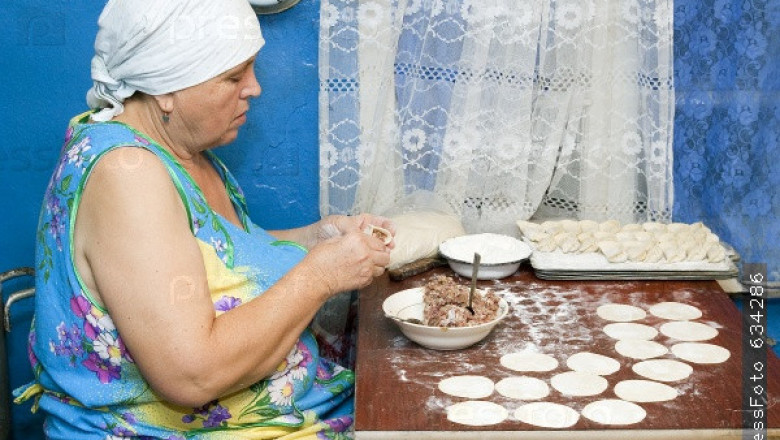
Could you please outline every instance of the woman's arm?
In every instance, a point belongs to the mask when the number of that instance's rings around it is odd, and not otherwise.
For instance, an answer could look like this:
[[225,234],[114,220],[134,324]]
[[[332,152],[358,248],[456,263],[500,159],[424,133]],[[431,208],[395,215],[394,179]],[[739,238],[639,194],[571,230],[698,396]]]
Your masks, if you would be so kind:
[[389,251],[374,238],[355,232],[324,241],[312,248],[304,260],[261,296],[216,318],[201,253],[190,231],[184,207],[162,163],[150,152],[132,152],[143,156],[139,166],[127,167],[122,157],[127,148],[108,153],[97,165],[83,193],[75,229],[75,255],[77,267],[88,288],[104,304],[140,370],[155,391],[171,403],[195,407],[231,392],[244,388],[273,373],[324,301],[336,293],[364,286],[383,271],[389,260]]

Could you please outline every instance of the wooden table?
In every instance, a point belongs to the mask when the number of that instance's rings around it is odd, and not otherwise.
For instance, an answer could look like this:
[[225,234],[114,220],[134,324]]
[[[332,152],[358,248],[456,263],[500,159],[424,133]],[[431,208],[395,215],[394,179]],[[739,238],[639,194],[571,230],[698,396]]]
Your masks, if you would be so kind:
[[[742,438],[742,364],[741,313],[715,281],[546,281],[536,278],[529,267],[522,267],[518,273],[506,279],[480,282],[479,287],[510,291],[505,296],[511,308],[510,315],[484,341],[467,349],[449,352],[426,349],[406,339],[393,322],[383,316],[381,304],[391,293],[425,284],[434,274],[455,274],[447,268],[439,268],[399,282],[381,278],[360,293],[357,349],[356,434],[357,439],[411,439],[424,438],[447,439],[470,438],[478,439],[633,438]],[[596,315],[598,305],[610,303],[631,304],[647,310],[651,305],[666,301],[677,301],[698,307],[704,314],[699,320],[719,328],[719,335],[708,342],[727,348],[732,356],[722,364],[691,364],[694,370],[689,379],[669,384],[678,390],[678,397],[668,402],[640,403],[648,416],[637,425],[617,426],[600,425],[581,416],[574,426],[565,430],[552,430],[523,423],[512,417],[513,410],[526,402],[509,399],[495,393],[486,399],[502,405],[509,410],[510,418],[498,425],[475,427],[453,423],[447,420],[445,407],[464,400],[438,391],[437,384],[444,378],[462,374],[484,375],[496,382],[505,377],[523,375],[538,377],[548,383],[552,375],[567,370],[566,359],[574,353],[588,351],[612,357],[622,363],[619,371],[607,377],[610,387],[599,396],[585,397],[564,396],[554,390],[543,400],[566,405],[580,412],[587,403],[604,398],[616,398],[612,389],[619,380],[642,379],[630,369],[637,360],[622,357],[614,349],[615,341],[600,330],[608,323]],[[517,373],[502,367],[499,362],[501,355],[532,348],[557,358],[559,366],[555,371],[543,373]],[[777,405],[780,388],[780,361],[768,350],[769,425],[773,436],[780,434],[780,409]],[[665,321],[649,314],[640,322],[657,328]],[[660,333],[654,340],[670,347],[674,342]],[[676,359],[670,352],[663,358]]]

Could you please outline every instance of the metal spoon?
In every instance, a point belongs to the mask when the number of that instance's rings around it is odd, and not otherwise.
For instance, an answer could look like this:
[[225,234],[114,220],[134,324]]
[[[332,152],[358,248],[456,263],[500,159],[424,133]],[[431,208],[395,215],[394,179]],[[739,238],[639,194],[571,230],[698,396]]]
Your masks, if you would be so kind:
[[468,299],[468,304],[466,307],[469,312],[473,315],[475,314],[472,305],[473,296],[475,292],[478,272],[481,258],[480,254],[475,252],[474,255],[472,275],[471,280],[471,284]]

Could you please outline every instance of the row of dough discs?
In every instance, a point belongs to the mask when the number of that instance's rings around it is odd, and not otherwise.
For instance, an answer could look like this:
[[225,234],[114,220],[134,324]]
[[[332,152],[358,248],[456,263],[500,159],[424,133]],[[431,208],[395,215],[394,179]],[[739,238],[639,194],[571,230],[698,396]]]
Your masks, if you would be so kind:
[[[644,309],[624,304],[605,304],[597,309],[597,315],[608,322],[603,331],[617,341],[615,348],[618,354],[638,361],[631,368],[640,378],[620,381],[612,388],[617,398],[600,399],[589,403],[579,412],[569,406],[557,403],[540,401],[550,394],[550,387],[544,379],[528,376],[509,376],[495,383],[488,377],[467,375],[449,377],[439,382],[438,388],[446,394],[467,399],[485,399],[495,392],[508,398],[528,402],[515,409],[512,415],[516,420],[544,428],[566,428],[575,425],[581,416],[603,425],[627,425],[639,423],[646,417],[646,411],[637,403],[667,401],[678,397],[678,390],[665,383],[685,381],[694,371],[688,363],[662,357],[670,351],[664,344],[652,341],[660,332],[653,327],[635,322],[648,316]],[[720,346],[699,342],[716,337],[718,331],[713,327],[693,320],[701,318],[701,311],[697,307],[675,302],[663,302],[649,308],[650,314],[669,321],[660,326],[661,333],[680,342],[671,346],[671,353],[676,357],[693,364],[708,364],[725,362],[730,356],[728,350]],[[620,370],[620,362],[607,356],[589,352],[579,352],[567,358],[566,365],[569,370],[549,377],[550,385],[563,396],[579,397],[599,396],[610,386],[607,377]],[[456,423],[474,426],[484,426],[499,423],[509,418],[509,411],[503,406],[493,402],[481,400],[467,400],[446,407],[448,419]],[[530,350],[505,354],[499,361],[502,366],[513,371],[525,373],[543,373],[555,370],[559,365],[557,358]]]
[[621,224],[613,219],[601,223],[589,220],[576,220],[566,219],[536,223],[521,220],[516,222],[523,237],[532,243],[536,251],[543,252],[560,252],[569,254],[602,253],[611,263],[632,262],[663,263],[692,262],[706,262],[715,263],[723,261],[726,257],[726,251],[720,242],[719,237],[701,222],[692,224],[676,223],[665,224],[656,222]]

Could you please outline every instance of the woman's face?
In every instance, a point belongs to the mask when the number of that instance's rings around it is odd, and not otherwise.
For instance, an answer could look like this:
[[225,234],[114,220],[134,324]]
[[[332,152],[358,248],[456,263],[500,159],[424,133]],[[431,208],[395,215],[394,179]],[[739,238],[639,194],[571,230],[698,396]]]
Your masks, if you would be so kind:
[[249,107],[249,99],[260,95],[261,89],[254,72],[254,57],[206,82],[173,93],[174,109],[170,117],[171,123],[175,123],[176,135],[183,144],[196,151],[230,143],[237,137],[239,127],[244,124]]

